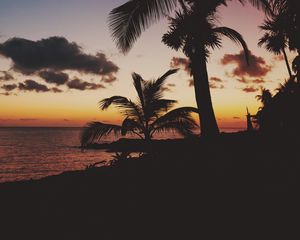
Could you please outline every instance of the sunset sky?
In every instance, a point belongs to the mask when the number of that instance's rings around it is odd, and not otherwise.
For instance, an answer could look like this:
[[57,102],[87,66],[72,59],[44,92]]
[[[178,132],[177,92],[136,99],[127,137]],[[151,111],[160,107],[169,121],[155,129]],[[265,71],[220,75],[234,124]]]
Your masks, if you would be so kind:
[[[137,72],[147,79],[160,76],[172,66],[182,68],[177,74],[169,78],[169,90],[165,92],[167,98],[179,100],[178,106],[195,106],[194,89],[189,86],[190,77],[184,69],[184,57],[182,53],[173,51],[161,43],[161,37],[167,31],[168,25],[166,19],[148,29],[136,43],[131,51],[126,55],[120,54],[110,36],[107,21],[108,13],[115,7],[127,1],[123,0],[1,0],[0,7],[0,126],[82,126],[88,121],[120,122],[121,116],[113,109],[103,112],[99,111],[98,100],[115,95],[123,95],[135,100],[135,93],[132,85],[131,72]],[[245,127],[246,105],[254,115],[260,105],[255,98],[261,86],[273,90],[289,76],[284,62],[280,57],[272,55],[262,48],[257,47],[258,40],[264,33],[257,27],[263,22],[264,14],[249,5],[243,6],[235,1],[226,7],[219,8],[220,25],[230,27],[241,33],[246,41],[251,52],[251,65],[247,67],[240,52],[241,48],[225,38],[222,49],[213,51],[208,62],[208,69],[212,87],[211,91],[216,115],[220,127]],[[36,53],[37,49],[50,58],[44,62],[39,59]],[[53,60],[57,55],[60,61]],[[288,52],[290,59],[292,59],[292,53]]]

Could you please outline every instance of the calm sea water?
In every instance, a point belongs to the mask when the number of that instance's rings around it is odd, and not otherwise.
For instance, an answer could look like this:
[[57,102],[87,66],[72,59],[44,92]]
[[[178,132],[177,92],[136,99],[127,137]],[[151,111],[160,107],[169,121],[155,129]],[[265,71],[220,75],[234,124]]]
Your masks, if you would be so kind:
[[[112,159],[112,154],[101,150],[89,150],[83,153],[78,147],[80,144],[80,128],[0,128],[0,182],[4,182],[21,180],[36,179],[47,176],[61,173],[65,171],[85,169],[89,165],[104,160],[108,160]],[[157,137],[162,139],[163,137],[172,138],[179,137],[174,134],[167,135]],[[109,142],[116,139],[110,137],[102,142]],[[237,131],[241,129],[223,129],[223,131]]]
[[84,152],[77,148],[80,144],[80,128],[0,128],[0,182],[1,182],[40,178],[45,176],[58,174],[64,171],[84,169],[87,165],[104,160],[109,159],[112,154],[104,151],[97,150],[91,150]]

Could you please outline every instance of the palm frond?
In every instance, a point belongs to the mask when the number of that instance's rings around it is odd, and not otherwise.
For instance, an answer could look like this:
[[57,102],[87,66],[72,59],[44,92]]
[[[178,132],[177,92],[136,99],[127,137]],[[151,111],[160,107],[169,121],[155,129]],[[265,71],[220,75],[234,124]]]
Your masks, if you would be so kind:
[[169,70],[155,81],[155,85],[159,88],[163,85],[165,81],[169,76],[174,74],[178,72],[179,69],[171,69]]
[[222,44],[220,36],[218,34],[212,33],[213,34],[208,34],[206,41],[207,48],[208,47],[209,47],[214,50],[214,49],[218,49],[222,47]]
[[168,122],[161,124],[156,128],[154,130],[152,133],[152,135],[156,133],[172,131],[174,131],[185,137],[190,136],[194,134],[194,130],[198,127],[197,126],[192,120],[184,119],[179,119],[177,120],[176,120]]
[[236,31],[236,30],[226,27],[217,27],[213,29],[213,31],[214,33],[223,35],[227,37],[231,40],[237,44],[242,46],[244,51],[246,60],[249,65],[249,50],[247,45],[241,34]]
[[112,10],[109,15],[108,21],[112,36],[118,48],[124,53],[128,52],[131,48],[134,43],[144,30],[146,30],[151,24],[156,22],[162,17],[163,17],[176,7],[177,0],[131,0],[126,3]]
[[121,134],[124,136],[128,133],[133,133],[137,135],[142,138],[142,135],[141,137],[140,133],[142,130],[143,126],[142,126],[135,120],[128,117],[126,118],[125,118],[122,124],[121,130]]
[[198,109],[191,107],[182,107],[173,110],[167,113],[156,120],[151,124],[151,129],[153,135],[155,132],[166,131],[169,129],[177,130],[176,131],[183,135],[187,134],[191,134],[195,128],[199,127],[198,126],[194,119],[192,118],[190,114],[193,113],[198,113]]
[[169,18],[170,24],[168,32],[164,34],[162,38],[162,42],[169,47],[177,51],[184,46],[186,39],[187,33],[187,29],[186,18],[187,14],[186,13],[184,14],[179,11],[177,11],[174,18]]
[[162,114],[170,110],[170,109],[174,107],[174,106],[177,102],[176,100],[162,99],[157,99],[159,100],[152,101],[150,105],[147,108],[147,115],[150,121],[152,118],[155,119],[159,118],[161,115]]
[[113,97],[102,99],[104,100],[99,101],[99,105],[101,109],[101,110],[105,110],[111,106],[113,104],[117,106],[125,106],[125,107],[127,106],[129,101],[126,97],[120,96],[113,96]]
[[121,126],[109,124],[107,124],[99,122],[90,122],[92,123],[88,123],[86,127],[83,130],[81,134],[81,147],[84,148],[88,145],[96,141],[98,141],[103,137],[108,135],[113,132],[116,136],[117,135],[121,133]]
[[170,75],[174,74],[179,70],[177,69],[173,69],[169,70],[164,74],[156,80],[152,81],[149,81],[145,83],[144,91],[144,95],[146,104],[159,99],[161,98],[163,94],[163,90],[162,87],[165,82]]
[[273,35],[266,33],[265,33],[263,37],[259,39],[258,46],[264,46],[266,50],[273,53],[278,55],[282,53],[282,51],[286,46],[286,44],[283,36],[277,35]]
[[168,108],[168,110],[170,106],[176,102],[177,101],[164,100],[160,99],[163,97],[163,85],[168,77],[178,71],[178,69],[173,69],[168,71],[163,75],[156,80],[146,82],[144,86],[144,92],[143,90],[144,95],[145,105],[144,111],[145,117],[148,120],[156,114],[158,110],[165,108]]
[[107,109],[111,104],[115,105],[119,108],[121,113],[125,115],[126,117],[128,116],[133,117],[141,123],[143,122],[143,117],[144,115],[142,109],[136,104],[130,100],[124,97],[120,96],[113,96],[113,97],[102,99],[99,103],[100,108],[103,110]]
[[244,3],[247,1],[251,4],[258,9],[262,9],[266,14],[271,15],[273,14],[273,11],[269,0],[239,0],[239,2]]
[[138,95],[140,103],[143,109],[144,109],[145,105],[144,95],[143,90],[143,86],[145,82],[142,77],[138,74],[137,73],[133,73],[132,75],[134,86]]

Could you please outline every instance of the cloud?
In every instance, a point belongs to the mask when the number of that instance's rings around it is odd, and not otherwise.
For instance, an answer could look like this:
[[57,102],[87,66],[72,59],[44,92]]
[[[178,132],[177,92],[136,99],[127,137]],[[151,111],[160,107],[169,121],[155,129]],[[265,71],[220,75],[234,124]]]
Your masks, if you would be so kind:
[[245,84],[247,84],[251,82],[250,80],[243,77],[239,79],[236,80],[239,82]]
[[107,75],[102,77],[101,81],[105,83],[111,84],[117,80],[117,79],[113,74],[109,74]]
[[210,81],[219,82],[223,82],[223,80],[217,77],[212,77],[211,76]]
[[61,72],[56,72],[52,70],[45,70],[38,73],[40,77],[44,79],[47,83],[52,83],[58,85],[62,85],[66,83],[69,79],[69,78],[68,74]]
[[103,76],[118,73],[119,68],[116,64],[108,60],[105,54],[101,53],[97,53],[96,55],[87,54],[83,52],[81,47],[76,42],[69,42],[65,37],[49,37],[51,38],[42,39],[37,41],[33,41],[21,38],[12,38],[1,44],[0,45],[0,54],[12,60],[13,64],[12,68],[17,71],[28,75],[46,69],[52,69],[56,71],[68,70],[72,70],[85,73],[98,74]]
[[176,87],[176,84],[170,83],[169,84],[165,84],[167,85],[161,88],[162,90],[163,91],[168,92],[172,92],[172,88]]
[[[214,83],[216,82],[210,82],[209,85],[210,89],[224,89],[225,87],[224,85],[219,83],[220,82]],[[195,80],[191,79],[187,81],[189,82],[188,83],[189,87],[194,87],[194,81]]]
[[14,80],[14,78],[9,72],[5,71],[0,71],[1,74],[2,72],[2,76],[0,76],[0,81],[7,81]]
[[283,55],[281,54],[279,55],[274,55],[273,58],[274,61],[284,61],[285,60]]
[[8,92],[12,91],[18,87],[17,84],[5,84],[1,86],[1,88]]
[[261,84],[267,82],[263,79],[256,79],[252,80],[252,83]]
[[45,92],[46,92],[50,91],[48,87],[46,85],[40,84],[33,80],[25,80],[25,82],[23,83],[19,83],[19,90],[26,91]]
[[30,118],[20,118],[19,121],[36,121],[40,119]]
[[225,88],[223,84],[209,83],[209,87],[212,89],[224,89]]
[[54,87],[50,89],[51,91],[55,93],[60,93],[64,91],[56,87]]
[[261,57],[256,56],[250,52],[249,55],[249,66],[247,63],[245,59],[244,52],[242,51],[238,54],[225,54],[223,58],[221,60],[221,64],[224,65],[232,64],[236,66],[235,67],[232,72],[231,75],[241,77],[245,76],[256,77],[262,77],[266,76],[271,70],[273,68],[269,65],[267,65],[266,61]]
[[221,89],[225,88],[223,84],[220,84],[224,82],[221,78],[216,77],[212,77],[209,79],[210,81],[209,85],[211,89]]
[[243,91],[247,93],[253,93],[258,91],[260,89],[253,86],[248,86],[244,88],[242,88],[242,92]]
[[77,78],[68,82],[67,85],[70,89],[75,89],[83,91],[84,90],[94,90],[102,88],[106,88],[101,84],[97,84],[84,81],[81,80]]
[[233,117],[233,119],[242,119],[239,117]]
[[251,79],[247,79],[243,77],[236,80],[239,82],[245,84],[251,84],[249,83],[256,84],[261,84],[266,82],[265,80],[261,78]]
[[186,58],[177,57],[173,57],[171,60],[170,67],[173,68],[180,68],[187,72],[190,76],[191,71],[190,68],[190,61]]
[[0,118],[0,121],[11,121],[13,119],[5,119],[1,118],[3,119]]
[[9,96],[12,94],[8,92],[4,92],[6,93],[0,93],[0,95]]
[[34,91],[38,93],[43,92],[50,92],[58,93],[62,92],[62,90],[55,87],[53,88],[49,88],[45,85],[39,83],[33,80],[25,80],[25,82],[23,83],[19,83],[18,89],[22,91]]
[[161,87],[161,90],[165,92],[172,92],[172,90],[168,87]]

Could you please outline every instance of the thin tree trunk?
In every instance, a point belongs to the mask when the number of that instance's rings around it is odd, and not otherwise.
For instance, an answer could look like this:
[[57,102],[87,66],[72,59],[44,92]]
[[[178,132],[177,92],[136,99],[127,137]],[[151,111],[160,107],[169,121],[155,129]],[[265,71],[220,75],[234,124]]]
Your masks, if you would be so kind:
[[292,73],[289,63],[288,58],[286,53],[285,48],[282,48],[282,51],[284,56],[285,62],[289,73],[290,79],[292,77]]
[[145,141],[149,142],[150,140],[151,142],[151,135],[149,129],[149,124],[146,120],[144,134],[145,137]]
[[206,62],[205,51],[197,49],[197,53],[196,51],[191,58],[191,63],[192,73],[194,80],[194,85],[196,101],[199,112],[201,135],[207,137],[213,137],[219,135],[219,129],[216,120],[212,104],[208,76]]

